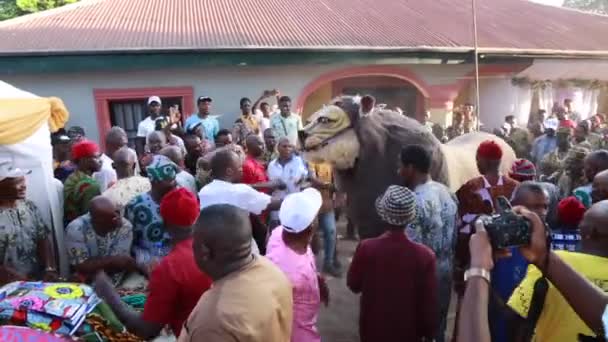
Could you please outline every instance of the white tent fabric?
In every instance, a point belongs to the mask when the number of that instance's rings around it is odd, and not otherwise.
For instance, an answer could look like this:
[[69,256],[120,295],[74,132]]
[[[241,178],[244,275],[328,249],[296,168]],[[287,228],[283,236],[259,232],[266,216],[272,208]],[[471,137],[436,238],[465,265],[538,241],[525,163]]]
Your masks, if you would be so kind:
[[570,59],[566,60],[558,59],[536,59],[531,66],[519,73],[516,77],[526,77],[532,80],[568,80],[572,79],[583,80],[591,80],[608,81],[608,60],[592,60],[588,59],[576,60]]
[[[52,228],[54,236],[56,253],[59,259],[59,266],[61,274],[66,275],[68,271],[68,264],[64,246],[63,207],[60,189],[61,183],[54,178],[53,169],[52,147],[50,137],[50,131],[48,125],[42,125],[34,134],[20,143],[9,145],[0,145],[0,160],[10,160],[15,167],[32,170],[32,173],[26,176],[27,186],[27,198],[35,203],[41,212],[47,225]],[[0,98],[10,99],[31,98],[37,98],[38,96],[17,88],[0,80]]]

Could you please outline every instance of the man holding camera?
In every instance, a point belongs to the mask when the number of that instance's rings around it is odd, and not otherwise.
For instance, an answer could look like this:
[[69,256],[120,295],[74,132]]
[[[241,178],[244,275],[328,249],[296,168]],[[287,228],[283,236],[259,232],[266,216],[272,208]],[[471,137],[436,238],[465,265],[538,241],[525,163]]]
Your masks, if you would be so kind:
[[[594,334],[574,311],[558,291],[550,284],[544,296],[537,295],[538,288],[537,281],[543,276],[538,266],[529,266],[526,276],[511,296],[508,305],[522,317],[527,319],[534,311],[541,311],[533,327],[537,341],[574,341],[578,339],[580,334],[590,336]],[[605,292],[608,292],[608,214],[608,201],[603,201],[593,205],[585,214],[579,226],[581,233],[581,252],[558,251],[554,252],[562,260],[580,274],[599,287]],[[530,324],[530,319],[522,320],[519,324]],[[533,301],[533,297],[541,299]]]

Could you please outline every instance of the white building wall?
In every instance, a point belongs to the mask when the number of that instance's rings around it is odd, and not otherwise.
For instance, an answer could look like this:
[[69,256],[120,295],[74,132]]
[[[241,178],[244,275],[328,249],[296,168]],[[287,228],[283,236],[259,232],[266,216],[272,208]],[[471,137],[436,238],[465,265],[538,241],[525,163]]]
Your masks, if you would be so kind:
[[[323,74],[332,70],[349,67],[353,65],[296,65],[288,66],[212,68],[168,69],[149,71],[117,72],[86,72],[36,75],[23,75],[5,76],[3,80],[18,87],[41,96],[56,96],[62,99],[70,111],[71,117],[68,126],[76,125],[84,127],[90,139],[99,141],[94,99],[93,89],[189,86],[194,86],[195,96],[206,95],[213,97],[213,114],[222,115],[220,122],[223,127],[231,127],[233,121],[239,112],[238,102],[241,97],[248,97],[254,100],[266,89],[278,88],[282,94],[290,96],[295,103],[301,92],[307,84]],[[417,65],[404,66],[414,73],[428,85],[451,83],[462,77],[472,69],[467,65]]]
[[[530,111],[532,94],[529,88],[523,88],[512,85],[510,76],[493,76],[490,78],[484,78],[480,79],[480,99],[479,110],[481,121],[487,129],[499,128],[504,122],[505,115],[515,115],[519,124],[525,126],[527,123]],[[471,83],[470,102],[475,103],[475,83]]]

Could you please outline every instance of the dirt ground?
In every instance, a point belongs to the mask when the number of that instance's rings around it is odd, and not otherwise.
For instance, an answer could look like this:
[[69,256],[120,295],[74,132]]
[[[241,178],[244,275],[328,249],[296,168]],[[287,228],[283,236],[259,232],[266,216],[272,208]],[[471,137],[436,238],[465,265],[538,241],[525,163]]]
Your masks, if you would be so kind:
[[[327,278],[327,282],[330,289],[330,304],[327,308],[323,307],[320,313],[318,323],[318,328],[323,342],[354,342],[359,341],[358,330],[358,322],[359,300],[358,295],[353,294],[346,286],[346,279],[345,275],[358,242],[354,241],[340,239],[338,242],[338,256],[345,270],[343,278]],[[455,314],[455,297],[453,297],[451,303],[450,311],[448,317],[448,324],[446,336],[446,340],[450,340],[453,329]],[[345,222],[338,222],[338,232],[340,236],[345,236]],[[319,257],[317,261],[318,266],[321,266]]]

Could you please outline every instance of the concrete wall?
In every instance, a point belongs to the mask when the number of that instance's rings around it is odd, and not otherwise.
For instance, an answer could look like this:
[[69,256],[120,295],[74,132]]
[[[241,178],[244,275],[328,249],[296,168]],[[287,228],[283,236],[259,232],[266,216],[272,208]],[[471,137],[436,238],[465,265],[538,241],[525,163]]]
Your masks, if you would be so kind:
[[[532,95],[531,91],[527,96],[527,90],[512,85],[510,76],[500,77],[496,75],[490,78],[480,79],[480,118],[485,127],[491,129],[500,127],[504,122],[505,115],[515,115],[520,124],[525,125],[528,119],[531,107]],[[475,103],[475,97],[474,84],[472,84],[469,94],[469,99],[471,103]]]
[[[241,97],[245,96],[255,100],[266,89],[279,88],[282,94],[291,96],[294,102],[307,84],[323,74],[330,71],[353,66],[351,65],[306,65],[300,66],[253,67],[217,68],[197,69],[167,69],[152,71],[141,71],[114,73],[103,72],[33,75],[23,75],[7,76],[3,80],[18,87],[42,96],[56,96],[63,99],[71,113],[71,117],[68,126],[77,125],[84,127],[90,139],[99,140],[96,118],[93,89],[187,86],[194,86],[195,96],[208,95],[214,99],[213,114],[222,115],[220,122],[223,126],[230,127],[239,110],[238,103]],[[428,85],[451,83],[462,77],[472,69],[469,65],[418,65],[399,66],[407,68]]]

